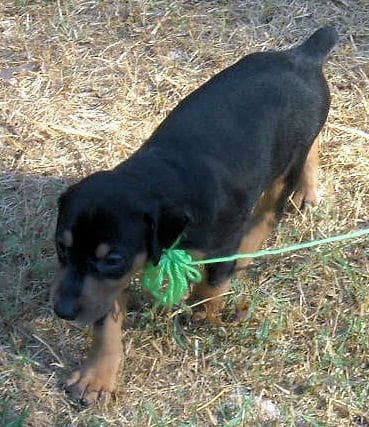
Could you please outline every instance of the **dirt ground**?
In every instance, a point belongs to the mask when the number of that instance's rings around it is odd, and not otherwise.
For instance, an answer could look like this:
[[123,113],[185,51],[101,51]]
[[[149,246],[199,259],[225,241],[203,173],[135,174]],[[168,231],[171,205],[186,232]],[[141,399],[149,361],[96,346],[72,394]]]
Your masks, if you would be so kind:
[[[57,197],[68,184],[94,171],[112,167],[135,151],[180,99],[218,72],[250,51],[287,48],[303,40],[320,26],[330,23],[336,26],[341,40],[324,68],[333,94],[330,115],[321,135],[320,206],[303,212],[290,209],[266,246],[277,247],[369,227],[369,0],[258,0],[254,1],[114,0],[0,0],[0,426],[19,426],[369,426],[368,344],[369,274],[369,248],[367,238],[259,260],[234,283],[227,307],[229,314],[240,299],[248,303],[245,322],[235,328],[183,325],[173,313],[153,309],[149,302],[130,310],[124,334],[125,360],[114,399],[86,409],[71,401],[61,387],[62,380],[80,361],[90,341],[88,329],[55,318],[49,304],[49,290],[58,269],[53,242]],[[144,298],[138,280],[132,285],[139,300]]]

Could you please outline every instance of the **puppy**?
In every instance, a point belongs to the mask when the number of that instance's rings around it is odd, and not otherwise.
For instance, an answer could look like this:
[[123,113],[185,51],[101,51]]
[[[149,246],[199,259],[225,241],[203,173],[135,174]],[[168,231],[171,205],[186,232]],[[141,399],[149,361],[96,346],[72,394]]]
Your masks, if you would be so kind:
[[[330,103],[329,90],[322,72],[322,63],[338,39],[334,28],[325,27],[315,32],[303,45],[284,51],[251,54],[218,74],[183,100],[168,116],[137,152],[113,170],[98,172],[73,185],[60,197],[56,236],[57,254],[64,273],[54,292],[54,312],[63,319],[94,323],[94,340],[91,355],[81,369],[73,373],[67,384],[73,394],[88,404],[113,391],[122,356],[121,325],[124,317],[125,291],[132,273],[141,270],[147,261],[158,263],[163,249],[168,247],[181,235],[180,247],[205,257],[215,257],[257,250],[274,227],[289,196],[297,190],[295,199],[300,205],[305,201],[314,204],[316,196],[317,145],[314,141],[326,120]],[[248,260],[209,265],[206,269],[203,282],[193,288],[193,296],[200,299],[213,298],[204,305],[202,316],[214,320],[223,305],[220,295],[229,289],[231,277],[235,270],[247,266]]]

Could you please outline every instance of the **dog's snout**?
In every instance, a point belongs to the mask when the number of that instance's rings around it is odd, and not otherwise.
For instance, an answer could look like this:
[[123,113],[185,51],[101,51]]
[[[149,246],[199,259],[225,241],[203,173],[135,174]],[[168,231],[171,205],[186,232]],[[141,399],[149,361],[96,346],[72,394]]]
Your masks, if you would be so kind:
[[80,306],[76,300],[69,298],[60,298],[55,302],[54,307],[54,311],[57,316],[66,320],[75,320],[77,317],[80,311]]

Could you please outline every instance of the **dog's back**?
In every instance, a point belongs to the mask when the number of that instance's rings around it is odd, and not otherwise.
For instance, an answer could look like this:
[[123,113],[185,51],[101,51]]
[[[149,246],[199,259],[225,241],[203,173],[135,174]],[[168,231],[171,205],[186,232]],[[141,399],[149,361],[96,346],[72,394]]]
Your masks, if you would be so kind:
[[[230,204],[229,196],[233,187],[238,198],[243,198],[240,208],[247,212],[252,208],[261,192],[280,176],[289,174],[291,191],[311,145],[326,120],[330,102],[329,90],[322,72],[322,62],[337,40],[337,33],[332,27],[324,27],[316,32],[301,45],[285,51],[256,53],[247,56],[214,77],[179,103],[134,157],[136,159],[150,150],[149,158],[154,152],[162,160],[161,171],[176,169],[176,194],[180,193],[181,185],[192,188],[198,173],[205,180],[210,180],[209,169],[215,185],[226,187],[224,191],[227,195],[223,204]],[[208,206],[207,196],[201,195],[201,179],[197,179],[199,192],[196,197],[202,196],[203,204]],[[221,195],[214,190],[214,195],[221,205]],[[187,173],[186,164],[191,164],[191,174]],[[131,165],[137,172],[137,162]]]
[[[150,141],[166,142],[170,145],[175,144],[177,149],[182,148],[187,152],[190,147],[202,152],[207,150],[213,154],[216,149],[213,144],[218,144],[222,152],[230,144],[250,145],[253,138],[261,136],[269,127],[269,133],[282,124],[276,119],[292,121],[296,116],[302,116],[305,110],[309,115],[309,123],[311,127],[311,119],[316,122],[317,129],[324,122],[329,106],[329,96],[328,89],[321,71],[321,63],[335,43],[337,35],[333,28],[325,27],[316,32],[300,46],[281,52],[254,53],[245,57],[230,67],[221,72],[182,101],[170,114],[151,137]],[[229,147],[230,154],[233,147]]]

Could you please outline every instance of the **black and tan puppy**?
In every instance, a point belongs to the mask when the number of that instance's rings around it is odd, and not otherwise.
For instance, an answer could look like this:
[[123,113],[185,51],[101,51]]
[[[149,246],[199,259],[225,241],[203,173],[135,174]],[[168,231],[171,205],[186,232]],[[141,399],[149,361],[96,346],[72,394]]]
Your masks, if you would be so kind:
[[[258,249],[276,223],[289,196],[295,190],[298,203],[315,202],[316,192],[317,145],[314,141],[326,120],[330,102],[329,91],[322,72],[322,63],[338,39],[334,28],[325,27],[313,34],[304,44],[286,51],[251,54],[220,73],[187,97],[174,109],[143,146],[131,157],[113,170],[95,173],[69,188],[60,198],[56,238],[57,253],[65,274],[54,290],[55,313],[64,319],[94,322],[95,339],[90,357],[80,370],[74,373],[67,383],[71,390],[85,402],[90,402],[113,390],[122,354],[121,325],[124,314],[124,292],[132,272],[141,269],[147,260],[157,263],[163,249],[169,246],[181,235],[180,246],[204,257],[224,256]],[[200,298],[215,297],[228,289],[231,277],[235,270],[246,265],[244,261],[237,266],[234,262],[212,265],[207,268],[204,281],[193,289],[194,296]],[[214,319],[216,309],[222,309],[221,298],[215,298],[204,306],[204,315]]]

